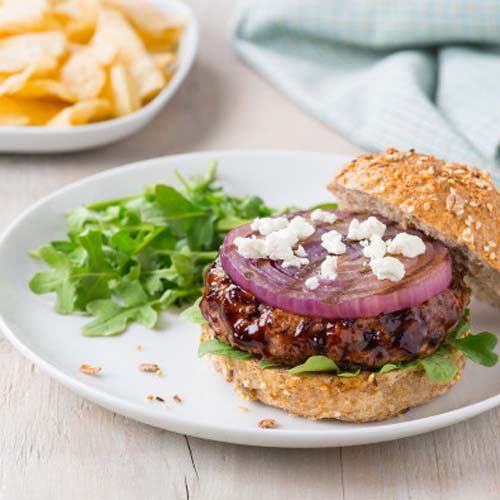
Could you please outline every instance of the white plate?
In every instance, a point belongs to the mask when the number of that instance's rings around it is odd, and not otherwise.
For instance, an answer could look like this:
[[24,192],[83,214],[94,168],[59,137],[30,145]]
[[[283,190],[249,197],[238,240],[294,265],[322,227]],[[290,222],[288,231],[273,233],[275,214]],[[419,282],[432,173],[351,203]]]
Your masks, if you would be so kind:
[[[306,206],[331,199],[324,186],[333,170],[345,161],[344,157],[306,153],[276,152],[208,152],[155,159],[108,171],[72,185],[39,202],[15,221],[6,231],[0,241],[0,326],[12,343],[25,355],[59,381],[81,395],[111,410],[158,427],[199,437],[242,444],[284,447],[321,447],[363,444],[400,438],[440,428],[476,415],[500,403],[500,368],[467,367],[463,378],[452,391],[428,404],[412,410],[401,417],[375,424],[351,424],[332,421],[315,422],[289,416],[284,412],[260,404],[243,401],[212,367],[207,359],[197,359],[198,327],[180,319],[173,314],[163,314],[158,332],[135,325],[121,336],[109,338],[84,338],[78,333],[86,318],[58,315],[52,311],[52,297],[33,295],[26,286],[32,274],[42,266],[27,256],[27,251],[49,240],[63,237],[65,233],[64,213],[80,204],[133,194],[155,182],[175,179],[173,172],[176,167],[185,175],[204,173],[209,160],[218,159],[220,177],[229,192],[237,194],[259,194],[270,204],[277,206],[293,205]],[[498,310],[473,302],[474,328],[498,331]],[[140,362],[157,362],[165,373],[164,377],[138,372]],[[104,367],[101,375],[93,377],[80,374],[78,369],[82,362]],[[272,430],[258,429],[257,422],[264,418],[275,418],[280,427]],[[169,409],[163,403],[146,401],[146,394],[160,395],[166,399]],[[173,394],[179,394],[183,400],[180,404],[172,401]],[[145,347],[142,352],[134,348],[139,343]],[[250,409],[245,413],[239,411],[241,405]]]
[[198,41],[198,27],[196,19],[192,11],[187,5],[176,0],[151,0],[172,16],[184,22],[186,26],[181,38],[178,55],[178,67],[172,79],[162,91],[149,103],[137,111],[123,117],[71,128],[56,128],[41,126],[26,127],[12,126],[0,126],[0,152],[31,153],[63,152],[84,150],[104,145],[122,139],[144,127],[163,107],[170,100],[186,77],[192,65],[196,53]]

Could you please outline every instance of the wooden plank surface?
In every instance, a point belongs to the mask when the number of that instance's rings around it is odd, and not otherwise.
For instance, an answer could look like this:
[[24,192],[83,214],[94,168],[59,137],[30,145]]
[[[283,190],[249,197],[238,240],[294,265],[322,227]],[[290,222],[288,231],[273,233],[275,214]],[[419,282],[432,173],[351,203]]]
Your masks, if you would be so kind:
[[[50,379],[19,354],[0,335],[0,500],[187,499],[245,500],[250,499],[416,499],[500,499],[500,412],[495,410],[464,423],[430,434],[379,445],[327,450],[281,450],[235,446],[205,441],[165,432],[128,420],[85,401]],[[327,151],[354,155],[360,150],[300,110],[235,58],[226,39],[226,25],[233,2],[229,0],[191,0],[191,4],[199,16],[202,32],[199,57],[187,81],[173,100],[154,122],[137,135],[118,144],[85,153],[41,156],[9,155],[0,157],[0,229],[32,203],[60,186],[107,168],[153,156],[198,150],[232,148],[283,148]]]

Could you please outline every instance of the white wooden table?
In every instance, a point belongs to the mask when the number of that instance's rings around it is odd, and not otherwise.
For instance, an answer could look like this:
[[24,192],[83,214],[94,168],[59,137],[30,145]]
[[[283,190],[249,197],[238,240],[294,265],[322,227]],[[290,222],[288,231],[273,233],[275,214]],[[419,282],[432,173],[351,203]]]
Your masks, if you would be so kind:
[[[245,447],[210,442],[162,431],[134,422],[89,403],[50,379],[17,353],[0,334],[0,500],[191,499],[296,499],[335,498],[344,499],[373,498],[377,499],[500,498],[500,410],[495,410],[453,427],[414,438],[372,446],[319,450],[282,450]],[[199,57],[187,81],[173,101],[156,120],[139,134],[118,144],[86,153],[55,156],[0,156],[0,229],[36,200],[65,184],[110,167],[149,157],[198,150],[232,148],[283,148],[327,151],[354,155],[360,150],[303,112],[235,58],[226,37],[231,0],[205,1],[191,1],[199,17],[202,31]]]

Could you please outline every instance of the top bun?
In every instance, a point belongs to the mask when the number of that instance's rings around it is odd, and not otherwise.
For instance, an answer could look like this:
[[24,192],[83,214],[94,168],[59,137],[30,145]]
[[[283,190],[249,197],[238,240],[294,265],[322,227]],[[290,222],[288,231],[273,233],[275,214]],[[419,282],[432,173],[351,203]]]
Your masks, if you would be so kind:
[[455,264],[466,276],[467,282],[477,297],[500,307],[500,193],[488,173],[465,165],[443,161],[431,156],[412,151],[402,152],[395,149],[389,149],[382,153],[362,155],[345,165],[333,178],[327,188],[335,195],[341,207],[353,211],[367,211],[380,214],[405,226],[414,227],[443,242],[451,251]]

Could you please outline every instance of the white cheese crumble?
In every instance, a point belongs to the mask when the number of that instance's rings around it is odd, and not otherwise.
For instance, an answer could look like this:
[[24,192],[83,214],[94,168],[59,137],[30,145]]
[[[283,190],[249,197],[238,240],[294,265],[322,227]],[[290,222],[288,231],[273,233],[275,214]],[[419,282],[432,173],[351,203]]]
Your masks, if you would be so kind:
[[407,233],[403,232],[396,235],[393,239],[388,242],[387,249],[388,253],[395,254],[400,254],[406,257],[413,258],[426,252],[426,245],[420,237]]
[[293,255],[293,256],[286,259],[282,261],[282,266],[286,268],[291,267],[302,267],[300,266],[305,265],[309,264],[309,260],[306,258],[304,258]]
[[262,235],[265,236],[271,233],[287,227],[288,225],[288,220],[284,217],[278,217],[274,218],[268,217],[263,218],[256,218],[250,226],[252,230],[257,231]]
[[376,258],[381,258],[385,256],[386,250],[386,244],[384,240],[378,235],[374,235],[370,240],[368,245],[363,248],[363,255],[371,259]]
[[328,253],[338,255],[346,253],[346,245],[342,241],[342,234],[334,230],[324,233],[321,237],[321,246],[326,249]]
[[253,259],[265,258],[266,254],[264,246],[264,240],[253,237],[249,238],[237,237],[234,241],[235,246],[237,247],[238,253],[244,257],[244,258]]
[[351,222],[349,228],[347,237],[348,239],[357,241],[361,240],[368,239],[375,235],[382,237],[384,234],[387,226],[380,221],[375,217],[371,216],[364,221],[360,223],[358,219],[354,218]]
[[297,242],[297,237],[286,228],[272,233],[266,236],[264,240],[264,248],[265,256],[273,260],[285,260],[294,257],[293,247]]
[[294,254],[294,248],[300,239],[304,239],[313,234],[315,230],[314,226],[310,224],[301,216],[296,216],[290,221],[283,217],[255,219],[251,225],[252,229],[265,236],[264,238],[257,238],[254,236],[244,238],[240,236],[233,241],[236,246],[239,254],[246,258],[252,259],[267,258],[274,260],[281,260],[284,267],[299,267],[309,263],[306,252],[300,244]]
[[338,256],[327,256],[322,263],[320,269],[320,274],[323,279],[332,281],[337,278],[337,264]]
[[299,257],[307,257],[307,254],[303,246],[302,245],[298,245],[297,249],[295,251],[295,255],[297,255]]
[[309,278],[305,281],[305,285],[308,289],[313,290],[318,288],[320,284],[320,283],[317,277],[314,276]]
[[315,222],[319,222],[332,223],[336,221],[337,220],[337,216],[333,213],[320,209],[315,209],[311,214],[311,220]]
[[380,258],[375,258],[370,261],[370,266],[373,272],[379,280],[383,280],[387,279],[394,282],[399,281],[404,277],[405,273],[405,269],[403,264],[397,259],[393,257],[384,257]]
[[306,221],[303,216],[295,216],[289,223],[286,229],[296,236],[300,240],[307,238],[312,235],[315,231],[315,227],[311,224]]

